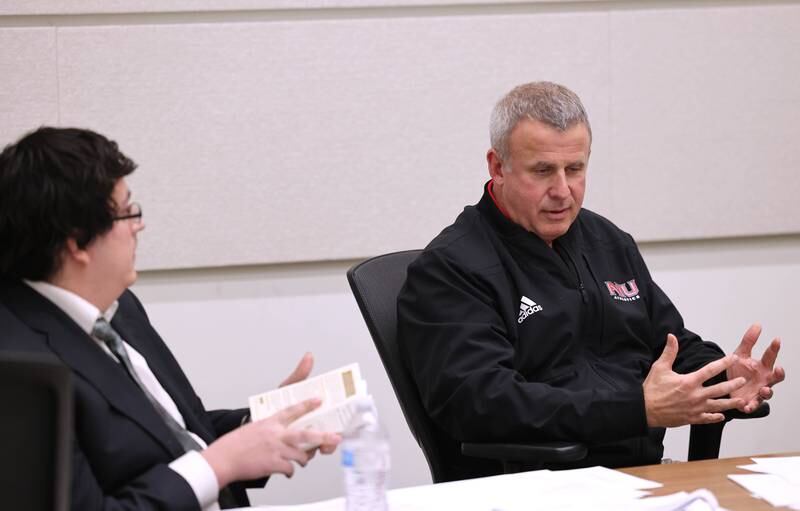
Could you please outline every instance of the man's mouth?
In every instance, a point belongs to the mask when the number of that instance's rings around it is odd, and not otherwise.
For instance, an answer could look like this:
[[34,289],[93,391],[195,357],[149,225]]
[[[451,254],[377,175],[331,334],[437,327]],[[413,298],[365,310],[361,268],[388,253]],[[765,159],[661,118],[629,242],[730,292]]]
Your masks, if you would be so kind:
[[546,216],[555,217],[561,217],[566,215],[570,210],[570,208],[564,208],[560,209],[549,209],[544,211],[544,212]]

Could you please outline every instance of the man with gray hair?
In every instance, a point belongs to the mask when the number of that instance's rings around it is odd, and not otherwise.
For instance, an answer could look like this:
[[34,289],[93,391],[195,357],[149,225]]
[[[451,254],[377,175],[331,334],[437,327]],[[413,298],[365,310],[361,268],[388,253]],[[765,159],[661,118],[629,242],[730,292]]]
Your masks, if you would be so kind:
[[626,466],[659,462],[663,451],[664,427],[722,422],[726,410],[737,409],[748,414],[772,394],[772,386],[785,378],[784,370],[775,364],[781,341],[774,339],[759,360],[750,355],[761,331],[758,325],[750,326],[735,353],[725,356],[721,349],[685,328],[679,312],[652,278],[632,237],[604,218],[582,207],[591,143],[590,123],[580,99],[565,87],[546,81],[518,86],[498,102],[491,116],[491,149],[486,153],[490,180],[478,205],[466,207],[453,224],[442,231],[409,267],[407,280],[398,300],[398,340],[405,363],[415,379],[423,404],[438,428],[438,439],[447,455],[447,478],[458,479],[501,472],[500,463],[461,456],[459,442],[579,441],[588,444],[589,454],[578,465]]

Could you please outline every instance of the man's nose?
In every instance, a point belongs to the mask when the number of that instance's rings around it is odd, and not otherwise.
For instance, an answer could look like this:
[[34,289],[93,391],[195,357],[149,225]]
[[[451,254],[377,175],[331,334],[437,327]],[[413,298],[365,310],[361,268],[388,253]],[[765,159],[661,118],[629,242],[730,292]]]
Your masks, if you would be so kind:
[[549,191],[550,195],[556,198],[562,199],[568,197],[570,193],[565,169],[561,169],[555,173]]

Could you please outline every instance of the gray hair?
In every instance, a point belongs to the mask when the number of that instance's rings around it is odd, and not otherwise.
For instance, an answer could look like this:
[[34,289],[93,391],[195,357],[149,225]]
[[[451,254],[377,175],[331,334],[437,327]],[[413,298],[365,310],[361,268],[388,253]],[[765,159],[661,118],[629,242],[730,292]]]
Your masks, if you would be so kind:
[[592,133],[587,114],[578,96],[566,87],[552,82],[541,81],[520,85],[514,88],[495,105],[490,118],[490,141],[493,148],[504,162],[509,158],[509,139],[512,131],[521,120],[527,119],[540,122],[564,132],[580,122],[586,126],[591,141]]

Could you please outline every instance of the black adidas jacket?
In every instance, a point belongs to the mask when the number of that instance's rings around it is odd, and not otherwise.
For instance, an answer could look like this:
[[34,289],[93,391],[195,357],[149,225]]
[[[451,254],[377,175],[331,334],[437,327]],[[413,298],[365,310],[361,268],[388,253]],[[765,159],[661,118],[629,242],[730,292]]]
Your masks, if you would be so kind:
[[677,335],[680,347],[674,371],[687,373],[723,356],[723,351],[685,328],[682,318],[667,296],[653,281],[633,238],[602,217],[584,208],[567,233],[548,247],[542,240],[504,217],[486,190],[478,205],[466,207],[453,224],[441,232],[409,267],[407,280],[398,300],[398,341],[406,364],[416,381],[424,406],[439,428],[453,479],[501,472],[501,467],[494,462],[463,457],[458,450],[458,442],[574,440],[590,444],[590,456],[579,465],[623,466],[658,462],[662,454],[663,428],[647,428],[642,385],[651,365],[662,352],[668,332]]

